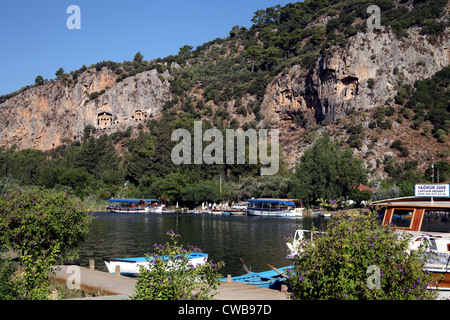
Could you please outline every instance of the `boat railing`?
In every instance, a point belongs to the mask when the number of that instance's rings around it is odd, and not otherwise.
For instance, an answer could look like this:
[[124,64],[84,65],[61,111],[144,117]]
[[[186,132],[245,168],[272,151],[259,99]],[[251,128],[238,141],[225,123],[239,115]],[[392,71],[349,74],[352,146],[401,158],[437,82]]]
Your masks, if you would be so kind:
[[293,242],[296,243],[298,243],[304,239],[306,233],[310,233],[310,240],[314,240],[313,239],[314,234],[321,234],[324,232],[319,231],[305,230],[299,229],[295,231]]
[[306,235],[304,234],[310,233],[309,240],[312,242],[315,234],[320,234],[324,233],[320,231],[305,230],[299,229],[295,231],[292,243],[287,242],[286,244],[289,250],[289,253],[287,257],[289,259],[291,259],[298,255],[302,250],[300,247],[301,242],[305,239]]

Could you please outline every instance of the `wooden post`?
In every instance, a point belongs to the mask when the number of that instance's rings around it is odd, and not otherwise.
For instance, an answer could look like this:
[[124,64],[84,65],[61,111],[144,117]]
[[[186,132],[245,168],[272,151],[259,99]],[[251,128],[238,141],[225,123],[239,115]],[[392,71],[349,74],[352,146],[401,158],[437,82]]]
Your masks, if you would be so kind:
[[287,293],[288,291],[288,287],[287,286],[283,284],[281,287],[281,290],[279,290],[283,293]]
[[231,275],[229,273],[227,276],[227,281],[225,282],[229,282],[227,283],[233,282],[232,279]]
[[120,276],[120,267],[121,266],[117,265],[115,267],[115,275]]
[[95,261],[94,259],[90,259],[89,262],[89,269],[91,270],[95,270]]

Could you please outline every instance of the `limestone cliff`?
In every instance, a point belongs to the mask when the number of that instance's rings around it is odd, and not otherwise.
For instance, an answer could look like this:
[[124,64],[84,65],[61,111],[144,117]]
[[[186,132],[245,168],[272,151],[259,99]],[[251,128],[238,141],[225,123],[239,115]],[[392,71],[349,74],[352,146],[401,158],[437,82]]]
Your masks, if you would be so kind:
[[[334,123],[356,111],[373,112],[376,106],[387,104],[393,106],[395,95],[402,84],[414,84],[415,81],[429,77],[449,64],[449,29],[441,35],[439,41],[432,42],[425,36],[421,36],[417,29],[410,29],[408,37],[398,39],[393,33],[386,30],[379,32],[368,31],[364,33],[359,33],[351,39],[344,48],[334,47],[325,55],[318,59],[311,70],[306,70],[297,65],[290,68],[288,73],[281,73],[268,85],[261,109],[265,120],[279,129],[287,162],[291,166],[298,161],[308,144],[303,140],[308,128],[320,123]],[[363,124],[367,128],[370,119],[365,118]]]
[[147,71],[127,78],[122,81],[118,82],[118,76],[108,68],[104,68],[99,71],[89,69],[78,76],[75,83],[70,83],[65,80],[59,80],[36,87],[31,88],[11,98],[0,105],[0,147],[9,147],[16,144],[18,150],[29,148],[34,148],[46,151],[56,147],[66,138],[74,141],[82,139],[84,127],[90,126],[109,132],[123,130],[129,126],[134,125],[159,113],[162,109],[164,102],[171,99],[169,83],[154,70]]
[[[279,128],[285,163],[291,168],[298,162],[304,152],[325,129],[345,147],[349,138],[348,127],[360,123],[365,131],[360,136],[361,142],[353,149],[354,155],[362,159],[366,167],[373,170],[373,177],[384,178],[382,170],[376,171],[380,164],[395,153],[390,147],[394,139],[402,139],[411,151],[408,158],[419,161],[422,170],[433,154],[447,154],[442,150],[450,150],[449,139],[439,143],[421,128],[412,130],[411,118],[401,124],[393,118],[391,129],[382,131],[368,127],[375,110],[379,105],[392,106],[398,113],[402,107],[395,104],[395,96],[402,85],[433,76],[436,72],[449,65],[449,24],[444,31],[433,36],[422,35],[419,26],[406,29],[407,37],[398,37],[387,27],[382,26],[381,30],[360,32],[346,39],[345,45],[326,48],[309,70],[287,58],[288,67],[274,77],[270,69],[270,81],[260,92],[254,70],[255,62],[243,44],[250,35],[257,38],[259,32],[246,34],[241,43],[236,35],[244,29],[233,29],[234,37],[203,45],[195,54],[167,59],[165,66],[155,61],[155,68],[124,78],[110,68],[90,68],[77,76],[55,81],[26,90],[0,104],[0,147],[9,147],[16,144],[18,149],[34,148],[46,151],[57,147],[64,141],[80,140],[86,127],[91,126],[101,133],[110,133],[136,125],[161,113],[164,104],[174,96],[172,103],[179,110],[185,107],[213,123],[218,113],[228,127],[233,119],[234,125],[242,128],[251,122],[253,127]],[[211,70],[217,64],[233,57],[241,57],[226,64],[228,70],[238,70],[249,80],[240,87],[242,94],[237,98],[231,93],[234,83],[225,88],[216,84],[225,71],[224,67]],[[311,27],[322,26],[324,31],[329,17],[328,11],[310,23]],[[263,44],[258,38],[253,47],[263,50]],[[269,65],[261,64],[260,68],[269,74]],[[266,34],[277,30],[267,29]],[[186,81],[173,81],[171,86],[169,79]],[[359,24],[358,18],[352,24]]]

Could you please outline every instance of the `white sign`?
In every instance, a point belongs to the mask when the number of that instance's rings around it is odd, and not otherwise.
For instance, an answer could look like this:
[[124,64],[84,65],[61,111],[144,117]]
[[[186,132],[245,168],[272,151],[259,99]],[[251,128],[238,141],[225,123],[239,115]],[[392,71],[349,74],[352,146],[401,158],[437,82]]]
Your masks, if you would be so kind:
[[450,185],[446,184],[416,184],[415,187],[415,196],[418,197],[450,197]]

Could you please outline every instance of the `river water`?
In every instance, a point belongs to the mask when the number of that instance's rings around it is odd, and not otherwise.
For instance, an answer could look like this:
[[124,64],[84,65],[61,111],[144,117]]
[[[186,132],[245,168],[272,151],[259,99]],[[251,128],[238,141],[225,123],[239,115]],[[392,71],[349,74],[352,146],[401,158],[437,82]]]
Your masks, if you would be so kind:
[[294,233],[296,229],[310,230],[314,226],[319,227],[326,224],[327,218],[295,218],[217,215],[203,214],[130,214],[92,213],[94,217],[88,237],[80,252],[80,264],[87,267],[90,259],[94,259],[96,269],[107,271],[102,257],[122,258],[142,256],[146,253],[151,252],[154,244],[165,244],[169,239],[166,233],[171,230],[181,235],[179,242],[186,247],[189,243],[196,246],[209,255],[209,261],[217,262],[221,261],[225,262],[225,267],[220,270],[222,275],[230,274],[234,276],[246,274],[240,261],[241,257],[252,271],[259,272],[269,270],[267,263],[279,268],[292,264],[286,259],[287,247],[284,237]]

